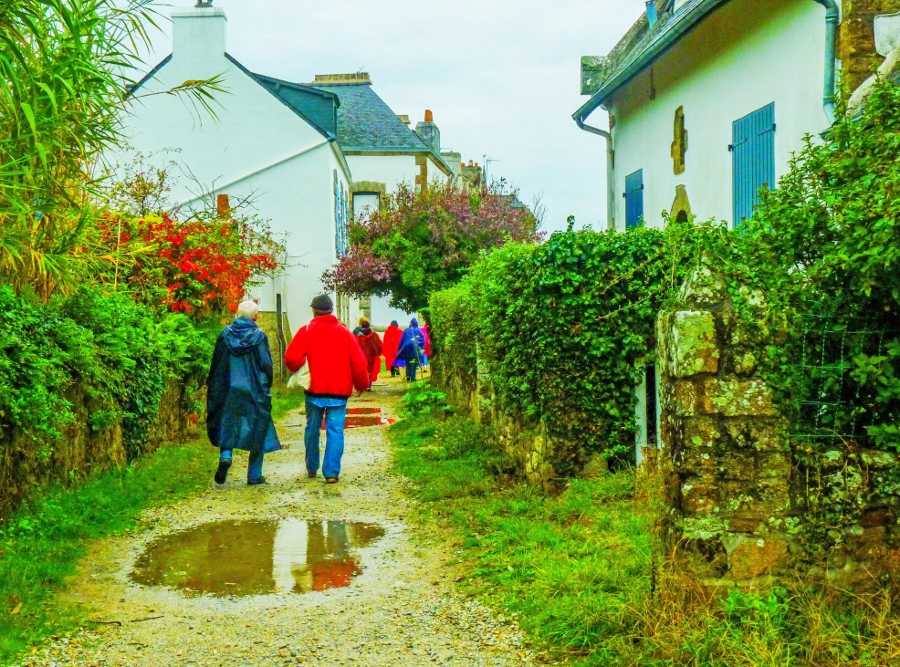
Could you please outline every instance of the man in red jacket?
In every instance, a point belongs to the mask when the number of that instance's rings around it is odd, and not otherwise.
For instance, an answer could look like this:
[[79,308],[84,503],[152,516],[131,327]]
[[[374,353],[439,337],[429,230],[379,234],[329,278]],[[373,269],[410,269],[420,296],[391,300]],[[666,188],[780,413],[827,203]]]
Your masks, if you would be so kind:
[[297,372],[305,363],[309,363],[310,385],[306,392],[307,427],[305,432],[306,464],[309,478],[315,478],[320,465],[320,427],[325,418],[326,442],[322,471],[327,483],[332,484],[339,482],[341,460],[344,447],[344,426],[347,403],[355,388],[359,395],[370,387],[368,363],[351,332],[332,315],[333,301],[326,295],[319,295],[312,300],[313,320],[296,333],[285,354],[285,364],[292,372]]

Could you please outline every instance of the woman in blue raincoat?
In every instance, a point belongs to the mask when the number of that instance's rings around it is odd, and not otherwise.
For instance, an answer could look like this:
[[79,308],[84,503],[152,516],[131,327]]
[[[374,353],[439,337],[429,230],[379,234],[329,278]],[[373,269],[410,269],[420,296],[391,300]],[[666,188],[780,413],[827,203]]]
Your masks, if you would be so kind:
[[422,360],[425,343],[425,337],[418,325],[417,319],[413,318],[410,323],[410,326],[403,332],[397,354],[397,358],[406,362],[406,381],[415,381],[417,369]]
[[220,448],[220,460],[215,476],[216,483],[223,485],[232,462],[233,449],[249,450],[248,485],[266,484],[262,471],[264,454],[281,449],[271,414],[272,405],[271,388],[273,381],[273,364],[267,337],[257,324],[258,304],[248,301],[239,305],[234,322],[224,329],[217,341],[207,382],[207,429],[209,438],[213,446]]

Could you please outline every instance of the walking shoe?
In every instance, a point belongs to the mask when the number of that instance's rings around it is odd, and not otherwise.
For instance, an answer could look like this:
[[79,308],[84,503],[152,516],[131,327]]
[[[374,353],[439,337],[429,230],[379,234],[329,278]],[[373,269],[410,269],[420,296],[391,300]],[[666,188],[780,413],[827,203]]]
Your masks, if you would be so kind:
[[260,476],[260,477],[254,480],[248,480],[248,485],[262,485],[267,483],[266,479],[264,476]]
[[338,483],[339,479],[338,477],[330,477],[325,479],[327,485],[328,484],[334,484]]
[[232,464],[232,459],[221,459],[215,474],[214,479],[215,483],[221,485],[226,482],[228,470]]
[[310,479],[314,479],[317,477],[317,473],[313,472],[309,472],[308,471],[307,476]]

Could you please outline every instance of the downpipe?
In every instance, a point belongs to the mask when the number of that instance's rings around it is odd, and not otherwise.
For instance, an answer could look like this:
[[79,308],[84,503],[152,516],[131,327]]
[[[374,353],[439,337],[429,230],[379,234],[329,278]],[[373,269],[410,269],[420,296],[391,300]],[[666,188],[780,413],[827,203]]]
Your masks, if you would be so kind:
[[606,140],[607,156],[607,230],[615,230],[615,184],[614,153],[611,133],[607,131],[591,126],[586,125],[582,117],[576,117],[575,121],[577,125],[581,130],[601,136]]
[[826,13],[825,77],[824,82],[823,108],[830,127],[835,121],[836,71],[836,56],[838,33],[841,15],[836,0],[816,0],[814,1],[826,8]]

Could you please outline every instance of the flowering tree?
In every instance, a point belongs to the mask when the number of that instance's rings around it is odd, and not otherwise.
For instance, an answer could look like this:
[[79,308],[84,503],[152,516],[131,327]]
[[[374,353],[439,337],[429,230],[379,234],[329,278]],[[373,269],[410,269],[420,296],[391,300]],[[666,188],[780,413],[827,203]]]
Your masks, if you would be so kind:
[[359,298],[375,295],[391,297],[391,305],[413,312],[426,307],[431,293],[448,287],[458,281],[481,254],[511,241],[539,241],[538,220],[511,194],[506,194],[497,186],[472,193],[438,185],[418,191],[402,184],[382,207],[366,220],[355,220],[350,229],[351,251],[322,276],[326,287]]
[[282,249],[265,226],[254,219],[202,218],[181,222],[165,213],[130,218],[120,215],[107,214],[98,226],[97,244],[106,248],[111,261],[108,270],[100,279],[118,290],[130,290],[137,300],[175,312],[191,313],[199,317],[229,310],[233,312],[243,296],[246,288],[278,269],[277,258]]

